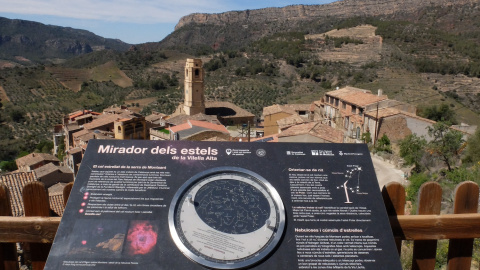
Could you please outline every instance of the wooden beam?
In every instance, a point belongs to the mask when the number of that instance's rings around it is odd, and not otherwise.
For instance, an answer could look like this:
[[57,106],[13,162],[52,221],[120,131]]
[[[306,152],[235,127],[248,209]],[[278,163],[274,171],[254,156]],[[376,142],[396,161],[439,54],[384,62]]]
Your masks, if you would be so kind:
[[430,240],[453,239],[480,238],[480,214],[446,214],[444,215],[415,215],[391,216],[390,221],[394,235],[402,237],[403,240]]
[[[403,240],[432,240],[451,239],[474,238],[480,238],[480,214],[447,214],[443,215],[413,215],[391,216],[390,221],[394,235],[402,237]],[[0,242],[5,242],[9,243],[22,242],[52,243],[57,229],[61,219],[60,217],[0,217]]]
[[13,243],[19,242],[38,243],[52,243],[59,225],[61,218],[59,217],[0,217],[0,242]]

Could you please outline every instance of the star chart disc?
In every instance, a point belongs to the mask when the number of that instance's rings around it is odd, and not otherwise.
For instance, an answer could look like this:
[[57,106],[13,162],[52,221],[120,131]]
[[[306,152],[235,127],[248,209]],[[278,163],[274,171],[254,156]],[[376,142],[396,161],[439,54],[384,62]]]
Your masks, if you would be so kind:
[[188,258],[207,267],[219,269],[236,269],[248,267],[259,262],[271,253],[281,239],[285,225],[285,210],[279,194],[269,182],[259,175],[245,169],[233,167],[221,167],[205,171],[192,177],[178,190],[173,199],[169,211],[169,226],[171,235],[176,245]]

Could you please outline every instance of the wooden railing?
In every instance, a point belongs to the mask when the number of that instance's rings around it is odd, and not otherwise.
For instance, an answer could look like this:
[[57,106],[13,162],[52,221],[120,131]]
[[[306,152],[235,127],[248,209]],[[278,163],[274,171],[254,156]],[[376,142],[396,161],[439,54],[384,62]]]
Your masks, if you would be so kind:
[[[414,240],[412,269],[433,270],[435,266],[437,240],[450,239],[447,269],[451,270],[455,269],[462,270],[470,269],[471,265],[474,238],[480,238],[480,216],[477,212],[479,193],[479,186],[472,182],[464,182],[458,185],[455,192],[454,209],[454,214],[440,215],[442,192],[440,185],[434,182],[428,182],[421,186],[419,194],[417,215],[405,215],[405,190],[402,185],[393,182],[388,184],[383,188],[382,193],[399,253],[400,253],[402,240]],[[23,193],[25,208],[25,217],[9,217],[11,213],[7,189],[4,185],[0,184],[0,224],[0,270],[15,270],[19,269],[15,243],[24,243],[33,270],[43,269],[52,243],[61,218],[57,217],[49,217],[48,195],[42,183],[36,182],[27,185],[24,189]],[[67,185],[64,191],[64,198],[66,203],[72,185]]]

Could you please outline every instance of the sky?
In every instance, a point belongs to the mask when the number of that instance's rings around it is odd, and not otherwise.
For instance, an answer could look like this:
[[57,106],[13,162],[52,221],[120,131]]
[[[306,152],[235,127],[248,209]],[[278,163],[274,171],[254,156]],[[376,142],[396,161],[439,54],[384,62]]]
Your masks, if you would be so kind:
[[43,23],[49,25],[54,25],[87,30],[105,38],[115,38],[131,44],[138,44],[148,42],[156,42],[160,41],[174,30],[175,26],[181,17],[194,13],[220,13],[228,11],[254,9],[269,7],[281,7],[301,4],[308,5],[333,3],[335,0],[237,0],[76,0],[72,1],[60,0],[0,0],[0,17],[27,20]]

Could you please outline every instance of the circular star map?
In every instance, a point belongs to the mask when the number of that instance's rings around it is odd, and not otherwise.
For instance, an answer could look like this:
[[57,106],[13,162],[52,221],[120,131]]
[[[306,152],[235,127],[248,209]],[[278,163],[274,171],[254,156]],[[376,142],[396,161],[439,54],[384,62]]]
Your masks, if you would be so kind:
[[244,169],[233,167],[221,167],[208,170],[196,175],[187,181],[176,193],[170,207],[169,218],[170,233],[177,247],[190,259],[207,267],[219,269],[236,269],[248,267],[264,259],[277,245],[283,233],[285,222],[284,206],[279,195],[270,183],[258,174]]

